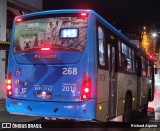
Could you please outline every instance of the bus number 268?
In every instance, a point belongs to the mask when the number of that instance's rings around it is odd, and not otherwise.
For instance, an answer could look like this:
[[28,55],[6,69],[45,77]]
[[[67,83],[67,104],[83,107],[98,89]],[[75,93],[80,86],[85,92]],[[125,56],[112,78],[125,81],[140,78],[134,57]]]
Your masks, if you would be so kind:
[[71,74],[76,75],[77,73],[77,68],[63,68],[63,73],[64,75],[68,74],[69,75],[73,75]]

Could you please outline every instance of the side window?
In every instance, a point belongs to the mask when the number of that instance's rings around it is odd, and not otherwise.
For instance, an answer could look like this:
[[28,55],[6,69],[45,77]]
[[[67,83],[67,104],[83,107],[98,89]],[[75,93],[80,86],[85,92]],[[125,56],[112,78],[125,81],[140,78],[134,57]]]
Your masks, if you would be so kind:
[[[138,73],[138,60],[139,59],[135,59],[135,71],[137,75]],[[135,57],[137,58],[137,56]]]
[[126,48],[125,44],[121,43],[121,48],[122,54],[121,52],[122,65],[123,69],[121,70],[126,71],[127,65],[127,61],[125,56]]
[[131,52],[131,48],[127,47],[127,71],[132,72],[132,65]]
[[127,71],[132,72],[132,63],[131,59],[127,58],[126,57],[127,61]]
[[[115,49],[116,48],[112,47],[112,72],[115,72]],[[113,74],[114,76],[114,73]]]
[[118,41],[119,54],[119,64],[120,70],[122,68],[121,57],[121,43],[122,42]]
[[142,75],[145,76],[146,76],[146,63],[144,58],[142,57],[141,56],[142,62]]
[[122,58],[123,70],[128,72],[132,72],[132,62],[133,64],[132,59],[131,48],[130,48],[123,43],[122,44]]
[[109,65],[108,63],[108,69],[110,69],[110,45],[108,43],[108,61]]
[[145,60],[145,66],[146,76],[148,76],[148,62],[146,58]]
[[104,43],[105,45],[104,37],[104,33],[103,29],[99,26],[98,27],[98,40],[99,54],[99,62],[101,66],[105,66],[106,65],[105,60],[105,50]]
[[126,46],[123,42],[122,45],[122,52],[125,56],[126,54],[127,50],[126,52]]
[[148,62],[148,63],[147,76],[150,77],[151,75],[151,65],[149,61]]
[[132,60],[133,70],[132,68],[134,74],[135,72],[135,57],[134,50],[132,50]]

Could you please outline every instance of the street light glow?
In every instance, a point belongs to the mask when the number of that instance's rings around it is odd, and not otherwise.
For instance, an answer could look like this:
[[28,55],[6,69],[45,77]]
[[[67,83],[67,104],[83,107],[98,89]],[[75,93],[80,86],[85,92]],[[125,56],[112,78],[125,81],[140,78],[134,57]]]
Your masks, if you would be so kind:
[[157,37],[157,33],[155,32],[153,33],[152,34],[152,35],[154,38]]
[[144,25],[143,29],[146,30],[146,27]]

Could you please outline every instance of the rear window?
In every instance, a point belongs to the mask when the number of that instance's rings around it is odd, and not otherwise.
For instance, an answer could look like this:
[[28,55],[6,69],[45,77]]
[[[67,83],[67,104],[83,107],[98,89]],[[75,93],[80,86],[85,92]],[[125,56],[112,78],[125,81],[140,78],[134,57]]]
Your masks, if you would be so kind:
[[54,50],[54,49],[59,50],[69,50],[84,51],[86,44],[86,40],[87,26],[88,18],[86,17],[83,18],[79,17],[56,17],[52,18],[49,18],[35,19],[24,21],[23,20],[15,24],[14,43],[14,51],[15,53],[32,51],[34,50],[38,50],[39,48],[48,47]]

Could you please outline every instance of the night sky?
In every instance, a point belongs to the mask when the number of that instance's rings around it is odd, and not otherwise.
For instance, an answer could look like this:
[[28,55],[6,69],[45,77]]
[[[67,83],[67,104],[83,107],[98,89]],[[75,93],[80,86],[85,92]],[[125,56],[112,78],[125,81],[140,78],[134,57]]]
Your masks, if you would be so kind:
[[92,9],[95,11],[111,23],[115,23],[115,26],[122,29],[135,28],[141,28],[144,26],[153,26],[157,28],[159,28],[160,26],[160,0],[44,0],[44,10],[65,9]]

